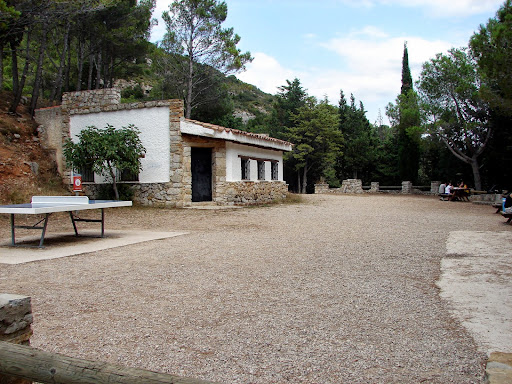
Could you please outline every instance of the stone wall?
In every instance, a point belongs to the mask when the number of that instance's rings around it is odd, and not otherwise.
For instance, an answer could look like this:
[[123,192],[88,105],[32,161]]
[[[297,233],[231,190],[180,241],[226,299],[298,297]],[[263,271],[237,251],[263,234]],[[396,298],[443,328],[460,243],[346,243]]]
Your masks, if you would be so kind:
[[343,180],[341,189],[341,193],[355,193],[360,194],[358,193],[363,193],[362,182],[360,179],[346,179],[348,180]]
[[248,205],[266,203],[274,201],[284,200],[287,197],[288,187],[285,182],[277,181],[262,181],[258,182],[246,181],[240,181],[238,182],[225,182],[217,184],[217,197],[216,202],[220,205]]
[[[33,320],[30,297],[11,294],[0,294],[0,341],[8,342],[16,344],[26,345],[30,345],[30,338],[33,334],[31,327]],[[5,384],[31,384],[33,381],[6,376],[0,374],[0,383]]]
[[60,106],[52,107],[35,110],[35,119],[38,124],[38,134],[41,145],[44,149],[51,151],[57,165],[58,171],[61,175],[64,170],[63,152],[62,144],[64,139],[68,137],[68,134],[63,139],[62,122],[62,115]]
[[314,185],[314,193],[316,194],[320,194],[329,193],[329,185],[326,183],[319,183]]

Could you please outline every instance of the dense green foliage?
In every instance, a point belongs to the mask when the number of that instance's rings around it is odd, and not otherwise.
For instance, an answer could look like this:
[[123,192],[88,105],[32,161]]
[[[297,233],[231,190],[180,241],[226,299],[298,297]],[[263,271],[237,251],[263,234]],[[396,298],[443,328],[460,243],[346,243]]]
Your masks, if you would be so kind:
[[[495,184],[512,190],[510,182],[512,178],[512,129],[512,79],[512,0],[507,0],[497,13],[495,18],[490,19],[486,25],[481,25],[479,31],[473,35],[470,41],[470,48],[477,62],[478,70],[482,83],[480,90],[480,95],[490,106],[489,117],[493,132],[488,145],[488,150],[485,154],[482,168],[484,177],[490,185]],[[505,184],[503,180],[509,180],[509,184]]]
[[140,159],[143,157],[146,151],[140,141],[138,129],[132,125],[118,129],[108,124],[104,129],[99,129],[93,126],[88,127],[80,132],[76,143],[68,139],[64,146],[64,154],[67,166],[72,169],[79,170],[90,166],[94,172],[105,176],[112,181],[115,198],[119,200],[116,171],[121,173],[126,171],[137,175],[142,168]]
[[154,0],[80,0],[76,1],[34,0],[2,0],[2,11],[0,15],[0,62],[2,87],[13,91],[14,99],[10,109],[14,114],[22,96],[29,95],[31,100],[30,106],[33,111],[38,105],[38,100],[41,96],[50,102],[60,101],[62,92],[113,86],[116,79],[136,76],[141,73],[150,44],[148,40],[151,24],[151,14],[154,7]]
[[455,156],[472,167],[474,184],[475,188],[481,189],[481,183],[479,158],[485,149],[492,132],[488,116],[488,107],[481,98],[479,92],[479,80],[476,69],[476,64],[465,50],[453,49],[447,55],[439,54],[435,58],[424,64],[418,85],[421,92],[423,108],[428,118],[428,130],[441,139]]

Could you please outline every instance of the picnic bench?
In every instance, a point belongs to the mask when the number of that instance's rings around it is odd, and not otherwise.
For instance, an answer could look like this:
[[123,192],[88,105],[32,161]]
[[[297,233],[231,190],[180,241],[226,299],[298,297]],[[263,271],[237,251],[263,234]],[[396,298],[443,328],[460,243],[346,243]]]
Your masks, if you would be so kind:
[[450,194],[445,193],[441,193],[437,195],[441,197],[441,200],[446,201],[446,200],[455,201],[469,201],[469,196],[471,196],[471,189],[459,188],[456,187],[452,189]]
[[501,214],[504,218],[508,218],[507,222],[505,223],[510,224],[512,220],[512,213],[506,213],[502,211]]

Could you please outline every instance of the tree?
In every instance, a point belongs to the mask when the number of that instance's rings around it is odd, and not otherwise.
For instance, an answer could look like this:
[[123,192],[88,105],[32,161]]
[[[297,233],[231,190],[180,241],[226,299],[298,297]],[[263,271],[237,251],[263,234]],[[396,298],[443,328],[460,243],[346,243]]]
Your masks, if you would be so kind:
[[278,87],[279,91],[276,96],[276,102],[275,107],[277,114],[277,118],[282,129],[285,127],[292,127],[294,124],[292,117],[301,107],[305,106],[308,95],[306,90],[302,86],[298,78],[294,78],[293,81],[286,80],[286,85]]
[[[236,47],[241,37],[234,33],[233,28],[223,29],[221,25],[227,17],[227,3],[214,0],[181,0],[172,2],[168,10],[162,14],[167,30],[165,37],[161,45],[168,53],[172,54],[174,60],[169,62],[185,82],[185,117],[190,118],[193,109],[198,105],[200,96],[207,86],[205,84],[205,73],[202,69],[207,70],[209,66],[225,74],[232,74],[244,69],[246,63],[253,61],[250,52],[243,53]],[[207,66],[200,67],[200,63]]]
[[366,113],[362,102],[359,103],[359,109],[356,105],[355,98],[351,93],[350,102],[350,106],[346,103],[343,92],[341,90],[338,111],[339,109],[339,129],[342,134],[344,141],[344,153],[341,159],[341,174],[342,178],[348,177],[353,178],[361,178],[369,172],[368,168],[373,162],[373,134],[370,123],[366,117]]
[[140,140],[138,129],[132,125],[119,129],[115,129],[112,125],[108,125],[103,129],[99,129],[91,125],[79,133],[78,140],[75,144],[71,139],[67,140],[64,146],[64,154],[67,166],[73,169],[82,169],[85,167],[91,167],[94,172],[105,176],[111,179],[116,199],[119,199],[119,194],[117,186],[116,170],[121,173],[126,171],[132,173],[138,174],[142,168],[140,159],[143,157],[146,151]]
[[291,117],[296,126],[287,129],[287,138],[294,143],[293,151],[287,155],[287,159],[293,161],[295,170],[297,173],[297,181],[299,192],[303,193],[307,192],[308,181],[314,176],[326,179],[326,181],[332,185],[336,184],[335,167],[337,161],[337,157],[341,155],[341,151],[343,139],[338,127],[338,123],[339,115],[336,107],[329,105],[327,99],[316,105],[314,98],[309,98],[305,106],[299,108],[296,114]]
[[419,108],[417,102],[417,96],[413,90],[412,79],[409,65],[407,44],[405,42],[402,63],[402,80],[401,93],[397,100],[399,116],[398,127],[398,149],[399,171],[402,180],[407,180],[413,182],[417,182],[420,155],[419,150],[418,132],[420,124],[420,119]]
[[512,44],[512,0],[507,0],[497,13],[496,18],[490,19],[486,25],[481,25],[479,32],[474,34],[470,41],[470,47],[475,58],[478,66],[479,73],[482,79],[481,93],[484,99],[490,104],[491,108],[498,110],[501,114],[505,114],[512,117],[512,52],[511,48]]
[[485,149],[492,134],[492,129],[489,123],[488,107],[479,94],[480,82],[477,72],[476,63],[466,49],[451,49],[447,55],[437,54],[436,58],[424,64],[418,84],[422,101],[422,107],[428,119],[430,133],[439,136],[454,156],[471,166],[473,174],[475,189],[481,189],[480,165],[478,159]]
[[470,47],[478,66],[478,72],[482,80],[480,91],[481,97],[490,104],[490,118],[493,128],[493,134],[488,145],[488,150],[483,156],[482,163],[489,186],[496,185],[506,188],[512,187],[512,185],[506,185],[506,180],[512,180],[512,156],[510,155],[512,146],[512,133],[510,129],[512,122],[512,52],[510,48],[512,44],[512,0],[507,0],[497,12],[495,18],[490,18],[486,25],[481,25],[479,31],[473,35],[470,41]]

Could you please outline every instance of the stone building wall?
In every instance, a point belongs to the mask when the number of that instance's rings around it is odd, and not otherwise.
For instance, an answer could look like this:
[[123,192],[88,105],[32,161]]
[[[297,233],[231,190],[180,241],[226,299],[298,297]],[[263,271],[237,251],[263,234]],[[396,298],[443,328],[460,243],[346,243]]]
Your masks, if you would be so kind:
[[274,201],[284,200],[286,198],[288,190],[288,186],[285,182],[277,181],[262,181],[258,182],[248,181],[240,181],[238,182],[225,182],[217,184],[217,189],[218,196],[216,202],[221,205],[248,205],[266,203]]
[[[71,170],[67,169],[62,154],[63,143],[69,138],[71,116],[78,115],[166,106],[169,108],[170,157],[168,182],[142,183],[120,182],[130,186],[134,193],[134,202],[144,205],[175,207],[191,206],[192,200],[191,147],[212,147],[212,200],[218,204],[252,204],[285,198],[288,186],[283,182],[250,182],[244,181],[233,183],[226,183],[226,141],[182,134],[180,128],[184,116],[183,100],[170,100],[129,103],[121,103],[121,93],[119,89],[111,88],[98,90],[64,93],[61,106],[45,110],[36,110],[36,120],[40,122],[41,128],[47,138],[45,142],[59,153],[58,168],[65,182],[71,182]],[[84,194],[96,200],[103,185],[91,183],[83,183]]]

